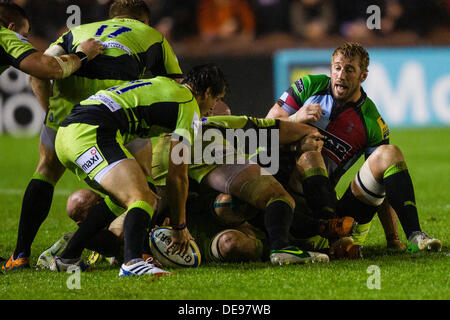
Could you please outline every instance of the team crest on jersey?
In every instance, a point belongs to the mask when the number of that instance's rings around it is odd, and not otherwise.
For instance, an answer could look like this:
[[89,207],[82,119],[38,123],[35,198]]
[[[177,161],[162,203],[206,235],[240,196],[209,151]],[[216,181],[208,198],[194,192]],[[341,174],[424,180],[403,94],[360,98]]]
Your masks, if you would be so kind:
[[76,161],[77,165],[87,174],[88,174],[94,170],[97,166],[101,164],[104,160],[100,153],[96,147],[91,147],[91,148],[82,154]]
[[383,139],[385,139],[389,138],[389,130],[387,125],[381,116],[377,119],[377,123],[379,124],[381,131]]

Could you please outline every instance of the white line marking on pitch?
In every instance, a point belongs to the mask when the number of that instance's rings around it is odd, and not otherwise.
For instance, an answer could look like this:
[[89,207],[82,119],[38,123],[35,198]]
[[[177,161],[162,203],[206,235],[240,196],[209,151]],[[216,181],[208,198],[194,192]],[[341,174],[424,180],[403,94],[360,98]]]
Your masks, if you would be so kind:
[[[25,193],[25,189],[6,189],[0,188],[0,195],[22,195]],[[75,191],[67,190],[61,190],[55,189],[54,194],[54,195],[59,196],[68,196]]]

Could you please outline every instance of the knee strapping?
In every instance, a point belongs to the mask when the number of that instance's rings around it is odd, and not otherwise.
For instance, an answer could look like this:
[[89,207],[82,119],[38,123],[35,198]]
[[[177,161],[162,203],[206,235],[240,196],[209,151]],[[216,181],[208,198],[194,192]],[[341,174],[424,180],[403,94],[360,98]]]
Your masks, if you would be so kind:
[[385,195],[385,186],[376,181],[369,166],[367,160],[358,172],[355,181],[360,190],[362,195],[368,202],[374,206],[379,206],[384,201]]

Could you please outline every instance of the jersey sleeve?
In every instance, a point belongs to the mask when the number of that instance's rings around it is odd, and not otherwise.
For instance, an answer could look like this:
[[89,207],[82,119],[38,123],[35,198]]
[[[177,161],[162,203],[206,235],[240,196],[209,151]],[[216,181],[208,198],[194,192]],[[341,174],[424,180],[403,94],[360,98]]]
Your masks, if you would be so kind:
[[362,107],[363,109],[364,120],[366,124],[367,132],[367,147],[364,152],[366,158],[379,146],[385,144],[389,144],[390,131],[387,124],[379,113],[373,102],[368,98]]
[[164,37],[161,42],[158,42],[154,44],[147,50],[146,55],[146,68],[155,76],[165,76],[173,78],[182,77],[182,72],[180,67],[176,56],[170,45]]
[[198,132],[200,125],[200,113],[199,108],[194,98],[193,100],[179,105],[179,109],[178,116],[175,129],[172,134],[172,141],[179,141],[185,144],[189,147],[193,144],[194,139]]
[[285,91],[277,101],[281,108],[286,111],[289,115],[293,114],[299,110],[303,105],[307,99],[316,93],[327,88],[328,87],[329,79],[326,75],[308,75],[297,80]]
[[49,46],[51,47],[55,45],[58,45],[63,48],[66,53],[70,53],[72,52],[73,40],[73,36],[72,31],[69,30],[69,31],[65,33],[53,43]]
[[3,27],[0,32],[1,35],[0,40],[1,59],[2,63],[8,64],[14,66],[15,68],[19,68],[21,61],[28,56],[33,53],[37,51],[31,43],[24,37],[17,33]]

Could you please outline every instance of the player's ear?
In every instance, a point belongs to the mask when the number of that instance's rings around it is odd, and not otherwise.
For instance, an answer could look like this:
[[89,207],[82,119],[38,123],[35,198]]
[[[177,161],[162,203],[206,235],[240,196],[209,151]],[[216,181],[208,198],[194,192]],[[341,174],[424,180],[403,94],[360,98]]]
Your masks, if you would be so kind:
[[7,27],[9,30],[16,31],[16,27],[14,22],[10,22]]
[[360,80],[361,83],[365,81],[367,79],[368,75],[368,71],[363,71],[365,72],[362,72]]

